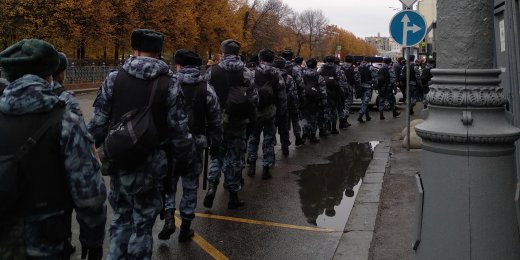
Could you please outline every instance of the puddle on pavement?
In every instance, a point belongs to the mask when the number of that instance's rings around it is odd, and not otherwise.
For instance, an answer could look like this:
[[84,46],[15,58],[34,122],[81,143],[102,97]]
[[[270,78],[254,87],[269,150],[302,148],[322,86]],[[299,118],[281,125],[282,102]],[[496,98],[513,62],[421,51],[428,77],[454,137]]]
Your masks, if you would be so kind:
[[380,143],[376,141],[364,143],[350,143],[349,145],[342,147],[340,151],[326,158],[331,162],[327,164],[309,165],[305,170],[294,172],[300,176],[299,184],[301,186],[299,191],[302,209],[308,223],[325,228],[330,228],[338,230],[343,230],[352,208],[363,177],[372,157],[374,149]]

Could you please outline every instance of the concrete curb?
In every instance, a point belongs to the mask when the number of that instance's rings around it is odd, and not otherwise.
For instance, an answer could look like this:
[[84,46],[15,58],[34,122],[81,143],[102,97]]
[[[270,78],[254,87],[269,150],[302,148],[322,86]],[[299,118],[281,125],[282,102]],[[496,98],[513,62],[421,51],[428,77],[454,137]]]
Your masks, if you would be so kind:
[[333,258],[334,259],[365,260],[369,258],[369,253],[371,244],[374,234],[384,175],[389,162],[391,141],[380,143],[375,149],[372,159],[366,171],[351,212],[342,236]]

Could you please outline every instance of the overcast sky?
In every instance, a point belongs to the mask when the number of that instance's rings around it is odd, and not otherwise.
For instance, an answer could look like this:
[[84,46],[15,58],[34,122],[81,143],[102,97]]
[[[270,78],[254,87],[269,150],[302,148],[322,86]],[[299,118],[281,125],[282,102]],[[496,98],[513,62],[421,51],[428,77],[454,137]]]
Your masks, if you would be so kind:
[[400,9],[402,5],[399,0],[281,0],[294,10],[300,12],[307,9],[321,9],[328,20],[330,24],[335,24],[353,33],[359,37],[376,36],[378,32],[383,36],[389,36],[389,23],[391,19],[398,11],[394,10],[396,7]]

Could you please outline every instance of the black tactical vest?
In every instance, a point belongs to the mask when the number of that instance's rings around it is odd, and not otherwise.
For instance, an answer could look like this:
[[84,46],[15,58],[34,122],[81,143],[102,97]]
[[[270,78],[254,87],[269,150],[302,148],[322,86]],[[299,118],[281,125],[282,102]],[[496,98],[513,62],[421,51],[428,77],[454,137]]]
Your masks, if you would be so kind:
[[[13,210],[13,215],[29,216],[50,213],[62,210],[67,210],[72,208],[72,202],[65,170],[64,165],[64,156],[60,144],[62,125],[61,119],[58,123],[48,129],[28,154],[22,159],[19,170],[20,170],[23,194],[17,208]],[[49,113],[41,113],[21,115],[7,115],[0,113],[0,155],[6,155],[15,154],[25,141],[37,131],[49,118]],[[65,111],[64,104],[60,101],[54,109],[58,109]]]
[[[143,107],[148,105],[149,100],[151,93],[154,79],[145,80],[134,77],[123,70],[120,70],[117,75],[113,88],[112,103],[111,126],[115,125],[120,120],[121,116],[130,111],[137,108]],[[163,140],[167,138],[167,119],[168,109],[167,101],[170,76],[166,75],[162,75],[157,78],[159,81],[157,87],[156,92],[152,106],[152,112],[155,125],[159,132],[160,140]]]
[[244,81],[243,70],[233,71],[227,71],[218,65],[211,66],[211,74],[210,83],[214,88],[218,97],[221,109],[224,110],[228,95],[230,86],[244,86]]

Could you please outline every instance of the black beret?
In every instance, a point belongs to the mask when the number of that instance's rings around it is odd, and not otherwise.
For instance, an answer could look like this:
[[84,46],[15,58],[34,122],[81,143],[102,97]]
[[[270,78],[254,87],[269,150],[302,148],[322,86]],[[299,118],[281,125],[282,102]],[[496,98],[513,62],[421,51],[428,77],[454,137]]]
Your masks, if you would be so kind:
[[329,56],[331,55],[327,56],[326,56],[323,61],[326,63],[333,63],[335,59],[334,56]]
[[224,40],[221,44],[221,49],[222,53],[227,54],[231,54],[238,55],[241,47],[240,43],[232,39],[226,39],[228,40]]
[[347,55],[345,58],[345,62],[351,63],[354,62],[354,57],[350,55]]
[[284,69],[286,63],[285,59],[284,59],[280,57],[276,57],[273,62],[273,66],[279,69]]
[[175,64],[177,64],[183,66],[193,66],[200,67],[202,64],[202,60],[200,56],[196,53],[192,51],[185,49],[180,49],[175,52],[174,59]]
[[68,61],[67,56],[62,52],[60,52],[58,53],[59,57],[59,64],[58,68],[54,74],[56,74],[63,71],[67,69],[68,65]]
[[274,58],[275,58],[275,54],[272,50],[268,49],[261,49],[263,50],[260,50],[258,57],[259,56],[260,61],[269,62],[269,63],[273,62]]
[[59,65],[59,60],[58,53],[52,45],[46,41],[35,39],[25,39],[9,47],[0,53],[0,66],[4,69],[6,78],[11,82],[27,74],[31,74],[39,76],[43,78],[53,74],[57,69]]
[[132,32],[131,37],[131,47],[135,50],[154,53],[158,53],[162,52],[164,39],[164,35],[162,33],[147,29],[137,29]]
[[294,53],[290,50],[284,50],[281,54],[281,55],[285,60],[290,61],[293,59],[294,55]]
[[307,67],[313,69],[317,67],[317,60],[314,58],[312,58],[306,61],[306,63]]

